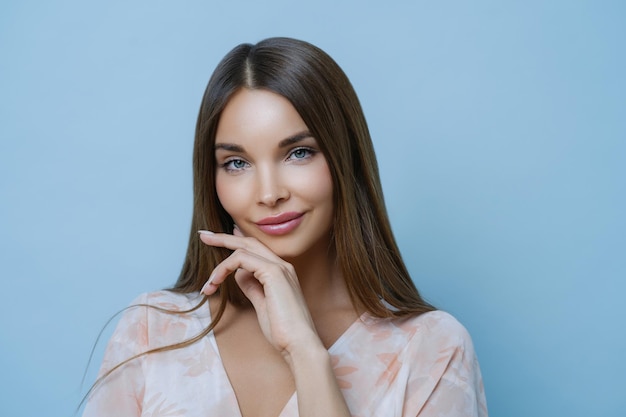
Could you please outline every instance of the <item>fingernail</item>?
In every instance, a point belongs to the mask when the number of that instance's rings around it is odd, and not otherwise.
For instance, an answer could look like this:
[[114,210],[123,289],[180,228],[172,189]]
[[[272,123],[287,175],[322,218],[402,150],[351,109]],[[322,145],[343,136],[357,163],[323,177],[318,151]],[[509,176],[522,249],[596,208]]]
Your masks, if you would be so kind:
[[200,234],[209,235],[213,235],[214,233],[210,231],[206,230],[198,230],[199,235]]
[[203,293],[204,293],[205,289],[206,289],[211,285],[213,280],[214,280],[215,276],[214,272],[209,278],[207,282],[205,283],[200,292]]
[[204,292],[208,287],[209,289],[209,285],[211,285],[211,280],[212,282],[213,278],[212,276],[206,283],[206,284],[203,285],[201,291],[200,289],[200,293],[207,295],[209,295],[204,293]]

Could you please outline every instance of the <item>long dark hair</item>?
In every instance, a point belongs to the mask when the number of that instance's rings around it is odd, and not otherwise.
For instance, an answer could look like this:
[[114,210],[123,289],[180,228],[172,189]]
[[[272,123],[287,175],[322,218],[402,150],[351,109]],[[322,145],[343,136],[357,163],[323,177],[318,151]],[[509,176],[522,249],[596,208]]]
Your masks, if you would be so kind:
[[[403,262],[392,232],[384,203],[377,164],[370,135],[358,98],[347,77],[333,59],[320,49],[306,42],[288,38],[270,38],[255,44],[241,44],[228,53],[217,66],[204,93],[196,126],[193,160],[194,197],[192,222],[187,253],[180,276],[171,291],[183,293],[199,292],[214,268],[231,253],[227,249],[208,247],[199,241],[197,230],[233,233],[233,220],[220,204],[215,187],[216,163],[214,153],[215,136],[221,113],[233,94],[243,88],[268,90],[287,98],[297,111],[318,143],[327,161],[333,182],[334,202],[333,243],[340,268],[355,309],[364,310],[377,317],[397,317],[420,314],[434,310],[419,294]],[[182,348],[202,339],[213,329],[222,316],[227,303],[243,304],[248,302],[232,279],[227,279],[220,287],[221,304],[209,327],[193,338],[140,353],[118,364],[98,378],[86,396],[110,374],[132,360],[148,354]],[[200,303],[187,311],[173,311],[150,305],[130,306],[152,308],[167,314],[186,314],[198,309],[208,300],[205,296]]]
[[[289,38],[270,38],[255,44],[241,44],[228,53],[217,66],[204,93],[197,122],[193,158],[194,196],[193,214],[188,248],[181,274],[173,290],[179,292],[199,291],[214,267],[228,255],[228,251],[205,246],[198,240],[197,231],[201,229],[232,233],[233,221],[220,203],[215,188],[216,163],[214,153],[215,136],[221,113],[232,95],[240,89],[266,89],[287,98],[297,111],[317,141],[327,161],[333,181],[334,197],[334,218],[333,241],[339,264],[354,306],[364,309],[374,316],[383,317],[422,313],[434,309],[421,298],[404,264],[392,233],[384,203],[377,164],[369,131],[357,96],[346,75],[331,57],[320,49],[306,42]],[[226,302],[244,304],[245,300],[233,280],[227,280],[220,290],[223,309]]]

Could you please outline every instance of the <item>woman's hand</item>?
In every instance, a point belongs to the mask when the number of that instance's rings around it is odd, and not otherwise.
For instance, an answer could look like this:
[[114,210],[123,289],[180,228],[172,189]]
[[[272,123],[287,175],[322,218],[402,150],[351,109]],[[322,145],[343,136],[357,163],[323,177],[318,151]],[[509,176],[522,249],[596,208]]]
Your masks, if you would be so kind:
[[207,295],[213,294],[228,275],[234,272],[235,281],[254,306],[261,329],[267,339],[283,356],[290,367],[295,379],[299,412],[301,416],[351,416],[345,400],[338,386],[328,353],[324,347],[316,331],[301,289],[294,267],[279,257],[255,238],[244,237],[236,227],[233,235],[200,231],[200,239],[207,245],[227,248],[235,251],[214,269],[202,292]]
[[255,238],[243,236],[236,226],[234,234],[214,233],[203,231],[199,232],[201,241],[210,246],[223,247],[235,251],[214,269],[202,292],[207,295],[213,294],[229,275],[234,272],[235,281],[254,306],[260,326],[265,336],[272,345],[288,359],[299,348],[309,348],[321,344],[302,293],[294,267],[279,257]]

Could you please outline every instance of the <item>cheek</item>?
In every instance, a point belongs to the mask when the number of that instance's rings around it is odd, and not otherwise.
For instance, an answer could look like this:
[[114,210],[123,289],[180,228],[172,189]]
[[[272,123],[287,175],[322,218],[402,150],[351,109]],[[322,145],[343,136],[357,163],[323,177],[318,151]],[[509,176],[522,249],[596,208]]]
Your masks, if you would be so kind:
[[237,212],[238,202],[241,204],[243,194],[240,187],[235,187],[220,175],[216,175],[216,192],[221,205],[232,218],[237,217]]
[[322,204],[326,204],[331,205],[333,200],[333,190],[332,183],[329,177],[325,178],[321,178],[317,177],[315,182],[311,182],[312,189],[312,193],[318,202]]
[[306,190],[310,199],[320,205],[328,205],[332,206],[333,202],[333,188],[332,179],[326,163],[323,163],[310,173],[301,183],[301,187]]

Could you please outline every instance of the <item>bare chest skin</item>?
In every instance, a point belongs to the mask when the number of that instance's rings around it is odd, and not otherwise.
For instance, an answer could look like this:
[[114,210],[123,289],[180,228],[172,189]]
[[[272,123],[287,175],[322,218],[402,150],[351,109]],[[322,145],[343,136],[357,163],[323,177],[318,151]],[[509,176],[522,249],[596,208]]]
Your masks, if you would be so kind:
[[[221,320],[216,327],[214,332],[224,367],[235,393],[243,417],[277,417],[295,392],[295,382],[288,366],[280,353],[269,343],[261,332],[255,312],[252,308],[242,309],[228,306]],[[341,309],[314,316],[314,320],[322,341],[328,349],[357,318],[357,313],[350,309]],[[212,301],[212,309],[217,307],[219,300],[214,297]]]

